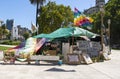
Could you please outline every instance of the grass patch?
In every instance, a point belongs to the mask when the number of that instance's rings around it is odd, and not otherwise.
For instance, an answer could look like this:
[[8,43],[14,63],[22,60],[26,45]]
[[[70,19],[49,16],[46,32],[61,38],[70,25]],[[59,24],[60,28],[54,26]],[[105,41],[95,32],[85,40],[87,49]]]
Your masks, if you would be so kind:
[[0,50],[3,51],[7,50],[8,49],[12,47],[10,47],[0,46]]

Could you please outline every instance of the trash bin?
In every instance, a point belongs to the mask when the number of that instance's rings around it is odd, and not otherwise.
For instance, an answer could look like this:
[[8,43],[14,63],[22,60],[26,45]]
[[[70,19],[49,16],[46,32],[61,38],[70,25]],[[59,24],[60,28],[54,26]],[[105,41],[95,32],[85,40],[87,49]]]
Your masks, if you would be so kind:
[[62,60],[59,60],[58,63],[58,65],[62,65],[63,61],[62,63]]

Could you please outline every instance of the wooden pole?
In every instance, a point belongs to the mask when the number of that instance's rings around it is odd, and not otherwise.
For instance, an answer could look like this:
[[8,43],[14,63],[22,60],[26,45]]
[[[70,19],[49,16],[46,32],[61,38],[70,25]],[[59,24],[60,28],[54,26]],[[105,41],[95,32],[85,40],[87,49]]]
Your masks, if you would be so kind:
[[108,19],[108,30],[109,42],[108,41],[109,45],[109,53],[107,54],[111,54],[111,49],[110,38],[110,27],[111,21],[112,20]]
[[103,52],[103,25],[104,27],[103,22],[103,14],[101,12],[101,49]]
[[103,51],[103,35],[104,25],[103,21],[104,13],[105,12],[103,6],[101,4],[100,8],[101,16],[101,51]]

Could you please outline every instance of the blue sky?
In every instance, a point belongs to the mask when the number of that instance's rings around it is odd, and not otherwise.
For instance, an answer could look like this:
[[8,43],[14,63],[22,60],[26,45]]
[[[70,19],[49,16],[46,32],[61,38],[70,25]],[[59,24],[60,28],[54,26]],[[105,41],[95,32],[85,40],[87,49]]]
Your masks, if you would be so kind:
[[[29,0],[1,0],[0,5],[0,20],[1,20],[5,21],[3,22],[6,23],[6,20],[9,19],[14,19],[14,26],[19,25],[23,26],[21,27],[26,27],[30,29],[31,29],[31,22],[35,23],[36,6],[30,4]],[[79,9],[80,11],[84,11],[84,10],[89,8],[95,5],[95,0],[52,0],[50,1],[54,1],[58,4],[62,4],[66,6],[70,5],[69,6],[72,8],[73,11],[74,7],[75,7]],[[106,2],[109,0],[105,0]]]

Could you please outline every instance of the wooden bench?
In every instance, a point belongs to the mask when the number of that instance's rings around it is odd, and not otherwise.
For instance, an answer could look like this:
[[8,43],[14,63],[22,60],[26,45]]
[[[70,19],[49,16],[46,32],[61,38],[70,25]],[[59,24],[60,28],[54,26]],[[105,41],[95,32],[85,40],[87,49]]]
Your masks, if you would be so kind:
[[30,57],[30,61],[55,61],[59,62],[60,57],[58,56],[48,56],[38,55],[34,55]]
[[3,61],[4,57],[4,52],[0,50],[0,61]]

